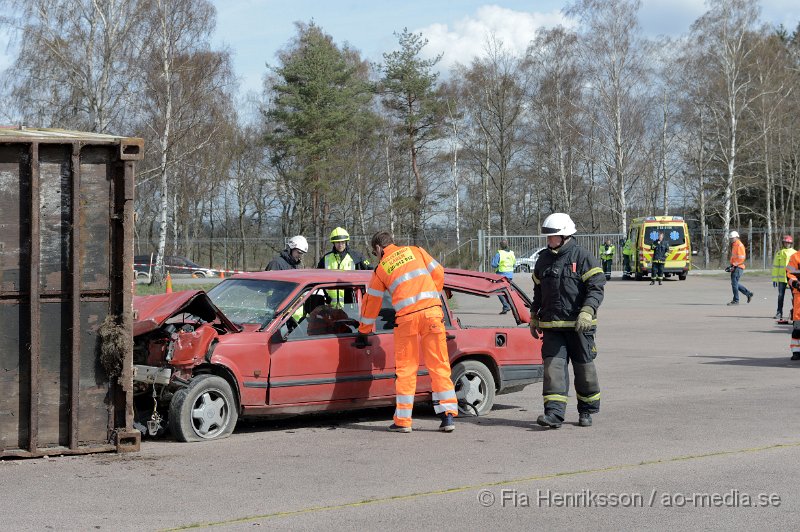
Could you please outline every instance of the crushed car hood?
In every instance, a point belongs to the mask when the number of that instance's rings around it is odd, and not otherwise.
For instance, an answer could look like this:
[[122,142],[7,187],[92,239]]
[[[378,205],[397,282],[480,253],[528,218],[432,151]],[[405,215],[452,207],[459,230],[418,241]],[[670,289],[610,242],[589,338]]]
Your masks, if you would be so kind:
[[200,290],[191,290],[165,294],[146,296],[138,296],[134,297],[133,305],[136,317],[133,327],[133,333],[134,337],[154,330],[160,327],[173,316],[183,313],[188,313],[196,316],[207,322],[218,320],[221,324],[232,332],[237,332],[241,330],[225,316],[211,301],[205,292]]

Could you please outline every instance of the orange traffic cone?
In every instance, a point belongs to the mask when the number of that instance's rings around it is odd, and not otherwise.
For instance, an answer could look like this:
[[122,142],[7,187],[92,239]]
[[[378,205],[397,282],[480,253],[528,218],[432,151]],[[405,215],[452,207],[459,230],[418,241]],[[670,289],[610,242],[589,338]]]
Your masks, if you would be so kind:
[[171,293],[173,292],[172,281],[171,276],[169,272],[167,272],[165,283],[166,287],[166,292],[164,293]]
[[219,278],[224,279],[225,277],[224,271],[221,268],[219,271]]

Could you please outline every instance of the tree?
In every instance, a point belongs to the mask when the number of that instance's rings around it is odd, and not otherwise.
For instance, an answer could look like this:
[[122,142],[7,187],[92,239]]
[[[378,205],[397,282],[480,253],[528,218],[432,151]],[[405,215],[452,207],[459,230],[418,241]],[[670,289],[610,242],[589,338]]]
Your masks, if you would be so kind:
[[565,13],[576,17],[582,23],[579,35],[583,66],[588,75],[590,97],[587,101],[590,108],[585,109],[585,117],[594,121],[592,130],[598,133],[602,151],[598,162],[607,180],[611,202],[610,206],[620,233],[625,233],[627,225],[627,194],[630,168],[633,164],[629,159],[635,155],[637,143],[643,133],[641,121],[644,113],[636,92],[647,86],[644,82],[643,59],[637,32],[639,28],[637,14],[641,5],[641,0],[577,0]]
[[741,119],[753,101],[751,86],[754,80],[745,73],[753,52],[752,28],[759,15],[757,0],[708,0],[709,10],[692,25],[691,38],[697,50],[705,59],[705,71],[711,76],[719,76],[718,90],[709,91],[709,110],[713,118],[718,149],[716,154],[725,167],[725,175],[723,187],[723,203],[721,216],[725,240],[730,229],[735,182],[739,152],[742,148],[740,139]]
[[4,78],[5,89],[24,123],[105,133],[131,134],[125,130],[134,103],[132,96],[139,87],[134,76],[141,51],[144,9],[142,0],[1,0],[0,7],[6,13],[17,15],[0,17],[0,26],[19,36],[20,40],[19,54]]
[[411,213],[411,243],[418,243],[422,224],[425,194],[425,184],[420,167],[420,152],[424,150],[429,143],[440,138],[442,125],[446,111],[443,98],[437,90],[437,74],[433,72],[433,67],[441,60],[441,55],[431,59],[421,59],[421,52],[428,42],[419,34],[414,34],[405,29],[399,34],[395,34],[399,42],[400,49],[383,55],[384,61],[382,67],[383,75],[381,86],[384,107],[391,113],[396,122],[395,130],[409,156],[410,167],[415,183],[413,197],[408,206]]
[[[266,138],[274,153],[273,161],[285,170],[289,179],[298,181],[304,191],[310,194],[310,225],[314,228],[317,245],[321,239],[321,229],[324,224],[323,207],[330,192],[336,188],[332,181],[337,163],[337,153],[344,143],[349,146],[362,128],[372,96],[371,88],[364,78],[365,66],[357,55],[347,50],[340,50],[329,36],[313,23],[307,24],[297,23],[298,34],[292,45],[280,54],[281,65],[274,69],[276,77],[271,87],[274,99],[266,117],[270,122],[271,129]],[[315,260],[321,252],[317,246]]]

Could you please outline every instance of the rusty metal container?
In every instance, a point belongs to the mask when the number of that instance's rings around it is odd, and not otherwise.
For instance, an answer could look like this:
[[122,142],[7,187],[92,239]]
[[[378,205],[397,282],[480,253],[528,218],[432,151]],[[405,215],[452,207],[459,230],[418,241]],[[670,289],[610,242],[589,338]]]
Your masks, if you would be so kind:
[[135,162],[143,157],[142,139],[62,130],[0,127],[0,339],[0,458],[139,450],[140,433],[132,428],[132,241]]

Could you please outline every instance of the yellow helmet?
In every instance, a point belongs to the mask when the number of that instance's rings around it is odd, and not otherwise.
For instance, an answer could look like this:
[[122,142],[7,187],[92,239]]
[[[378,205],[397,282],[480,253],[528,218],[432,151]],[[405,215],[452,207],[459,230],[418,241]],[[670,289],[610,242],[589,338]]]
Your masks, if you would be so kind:
[[341,242],[345,242],[349,241],[350,237],[348,232],[344,228],[340,227],[336,227],[330,234],[330,242],[332,243]]

